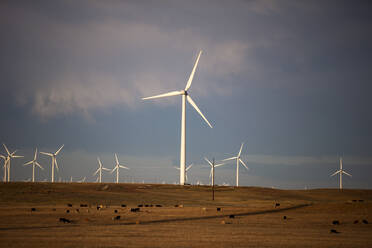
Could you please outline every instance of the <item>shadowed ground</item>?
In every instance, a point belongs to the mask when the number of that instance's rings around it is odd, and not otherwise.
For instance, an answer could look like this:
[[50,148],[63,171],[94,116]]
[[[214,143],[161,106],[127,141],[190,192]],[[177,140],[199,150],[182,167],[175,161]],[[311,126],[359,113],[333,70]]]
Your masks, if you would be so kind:
[[[132,184],[56,183],[1,183],[0,188],[0,246],[5,247],[164,247],[314,247],[372,247],[371,224],[364,224],[363,219],[371,223],[370,216],[372,208],[372,190],[337,190],[329,189],[307,190],[281,190],[251,187],[234,188],[230,187],[217,187],[215,201],[211,201],[211,188],[206,186],[188,186]],[[59,218],[69,219],[71,223],[59,223]],[[129,210],[142,204],[138,213]],[[341,224],[333,225],[332,220],[338,220]],[[113,220],[114,216],[120,216],[120,220]],[[340,233],[329,233],[333,229]],[[87,207],[80,207],[80,204],[87,204]],[[102,205],[99,211],[96,205]],[[217,207],[221,207],[221,211],[217,211]]]

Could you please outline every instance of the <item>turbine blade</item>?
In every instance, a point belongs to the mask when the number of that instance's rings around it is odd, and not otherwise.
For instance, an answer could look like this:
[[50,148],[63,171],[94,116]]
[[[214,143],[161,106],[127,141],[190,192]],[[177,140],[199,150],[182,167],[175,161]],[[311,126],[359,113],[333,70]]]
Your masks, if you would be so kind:
[[162,94],[149,97],[142,98],[142,100],[146,100],[165,97],[171,96],[182,95],[183,91],[173,91],[171,92],[170,92]]
[[53,157],[53,154],[44,152],[39,152],[42,154],[47,155]]
[[212,176],[212,169],[211,167],[209,178],[213,177]]
[[187,172],[193,165],[194,164],[190,164],[186,169]]
[[95,175],[99,172],[100,168],[98,168],[93,175]]
[[17,155],[13,155],[10,157],[15,158],[21,158],[25,156]]
[[185,91],[187,91],[190,87],[192,83],[192,82],[195,72],[196,69],[202,52],[201,50],[198,55],[197,59],[195,63],[189,78],[185,88]]
[[212,168],[213,165],[211,161],[210,161],[205,157],[204,156],[205,161],[207,161]]
[[194,107],[194,108],[201,116],[210,127],[210,128],[214,128],[212,126],[206,118],[202,113],[198,107],[189,95],[186,96],[188,102]]
[[5,161],[6,157],[4,155],[0,155],[0,158],[3,158]]
[[352,175],[344,171],[341,172],[343,173],[351,177],[352,177]]
[[121,165],[118,166],[121,168],[130,170],[129,169],[129,168],[125,166]]
[[26,163],[25,162],[24,166],[27,165],[31,164],[35,161],[30,161]]
[[36,148],[34,156],[34,162],[37,158],[37,148]]
[[230,157],[232,158],[228,158],[221,161],[226,161],[230,160],[237,159],[237,157]]
[[180,170],[180,168],[178,167],[174,167],[175,169]]
[[116,165],[120,164],[119,163],[118,158],[116,153],[115,152]]
[[238,160],[244,165],[247,170],[249,170],[249,169],[244,162],[240,159]]
[[244,143],[242,143],[240,149],[240,150],[237,157],[240,157]]
[[35,164],[43,170],[45,169],[36,161],[35,160]]
[[59,170],[58,164],[56,159],[55,158],[55,163],[57,170],[58,172]]
[[6,145],[3,143],[3,145],[8,155],[10,155],[10,153]]
[[340,173],[340,170],[337,171],[330,176],[333,176],[337,174]]
[[102,170],[109,171],[110,171],[110,169],[102,167]]
[[213,167],[218,167],[224,165],[224,163],[220,164],[218,164]]
[[102,166],[102,164],[99,157],[97,157],[98,162],[100,166],[101,168]]
[[64,146],[64,143],[55,153],[55,155],[59,155],[57,154],[61,151]]

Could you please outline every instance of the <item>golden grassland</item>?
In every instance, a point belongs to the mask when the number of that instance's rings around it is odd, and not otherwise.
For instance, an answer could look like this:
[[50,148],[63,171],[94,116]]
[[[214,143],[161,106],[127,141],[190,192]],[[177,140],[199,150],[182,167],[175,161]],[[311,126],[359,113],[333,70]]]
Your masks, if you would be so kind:
[[[211,199],[211,188],[207,186],[185,186],[148,184],[48,183],[22,183],[0,183],[0,247],[7,247],[372,247],[372,190],[347,190],[327,189],[305,190],[283,190],[253,187],[216,187],[215,200]],[[142,205],[139,212],[130,212],[131,208],[135,208]],[[65,218],[72,223],[60,223],[60,218]],[[335,220],[339,220],[339,225],[331,224]],[[330,233],[332,228],[339,233]],[[115,216],[120,216],[120,220],[114,220]],[[362,220],[370,222],[365,225]],[[81,208],[81,204],[88,205]]]

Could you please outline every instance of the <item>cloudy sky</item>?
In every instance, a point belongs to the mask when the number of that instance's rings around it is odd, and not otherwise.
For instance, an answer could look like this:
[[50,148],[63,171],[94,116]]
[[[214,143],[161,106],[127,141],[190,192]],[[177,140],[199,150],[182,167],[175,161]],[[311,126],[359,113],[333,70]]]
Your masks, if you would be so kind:
[[[372,5],[370,1],[248,1],[122,1],[1,1],[0,6],[0,121],[0,141],[26,158],[12,160],[11,180],[27,180],[31,175],[31,168],[22,166],[23,162],[31,161],[35,147],[42,151],[53,152],[65,144],[58,160],[60,168],[56,178],[79,180],[86,175],[88,181],[94,181],[93,173],[97,166],[97,156],[101,157],[105,167],[112,168],[116,152],[121,162],[132,169],[121,173],[121,181],[168,183],[179,182],[179,173],[173,166],[179,166],[181,96],[148,101],[140,100],[144,97],[184,88],[199,50],[204,50],[189,93],[214,127],[210,129],[192,107],[187,106],[187,164],[194,164],[188,175],[190,183],[209,183],[209,170],[203,156],[220,160],[237,154],[240,144],[244,142],[243,159],[251,170],[240,169],[240,185],[286,188],[317,188],[338,186],[338,178],[328,176],[338,169],[338,156],[344,155],[344,169],[354,177],[344,179],[344,188],[372,188],[372,100],[371,96],[372,62]],[[232,162],[216,170],[216,183],[235,184],[235,168]],[[39,161],[45,167],[45,171],[37,171],[37,180],[50,180],[50,159],[39,154]],[[111,174],[104,174],[104,181],[114,181]]]

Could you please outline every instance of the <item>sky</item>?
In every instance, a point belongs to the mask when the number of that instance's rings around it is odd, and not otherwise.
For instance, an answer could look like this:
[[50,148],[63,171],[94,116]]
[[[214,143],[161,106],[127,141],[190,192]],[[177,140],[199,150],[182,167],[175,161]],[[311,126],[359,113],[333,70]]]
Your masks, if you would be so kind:
[[[172,91],[184,89],[199,51],[203,50],[189,94],[213,126],[212,130],[191,106],[186,106],[186,162],[194,165],[188,172],[189,183],[209,184],[209,169],[204,157],[218,161],[236,155],[243,141],[242,158],[249,168],[240,167],[239,185],[293,189],[338,187],[338,177],[329,177],[339,166],[338,157],[343,155],[344,167],[353,177],[344,176],[344,188],[372,188],[372,100],[371,96],[372,62],[372,3],[368,1],[285,1],[264,0],[228,1],[98,1],[93,0],[35,1],[0,1],[0,141],[24,157],[12,160],[11,181],[30,180],[32,167],[21,166],[32,159],[35,148],[47,152],[55,152],[61,145],[65,145],[57,158],[60,169],[56,175],[56,180],[82,180],[93,181],[97,178],[92,175],[98,166],[97,157],[101,158],[104,166],[112,169],[114,165],[114,153],[118,154],[120,162],[131,169],[120,171],[120,182],[179,183],[179,171],[174,168],[179,166],[181,115],[181,96],[144,101],[140,98]],[[232,162],[216,169],[216,183],[234,185],[236,165]],[[45,170],[36,170],[37,181],[50,180],[51,170],[51,159],[39,153],[38,160]],[[103,177],[104,182],[113,182],[115,176],[106,172]],[[0,155],[6,151],[0,147]]]

